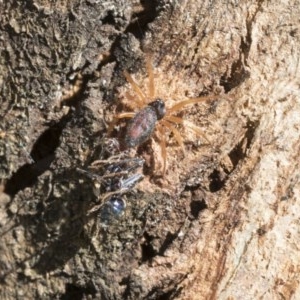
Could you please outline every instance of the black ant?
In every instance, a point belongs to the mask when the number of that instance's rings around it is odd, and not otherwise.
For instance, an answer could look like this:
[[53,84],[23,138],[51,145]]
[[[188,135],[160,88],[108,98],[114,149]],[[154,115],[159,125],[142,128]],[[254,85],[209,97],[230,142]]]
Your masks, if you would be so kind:
[[100,201],[100,203],[92,208],[89,213],[95,212],[96,211],[103,207],[103,212],[106,216],[108,211],[116,216],[120,216],[126,207],[126,202],[122,196],[124,194],[133,189],[136,185],[139,182],[143,179],[143,175],[135,172],[144,165],[144,160],[140,158],[128,158],[126,151],[112,156],[107,159],[94,161],[90,166],[88,171],[78,168],[76,170],[94,180],[94,193]]

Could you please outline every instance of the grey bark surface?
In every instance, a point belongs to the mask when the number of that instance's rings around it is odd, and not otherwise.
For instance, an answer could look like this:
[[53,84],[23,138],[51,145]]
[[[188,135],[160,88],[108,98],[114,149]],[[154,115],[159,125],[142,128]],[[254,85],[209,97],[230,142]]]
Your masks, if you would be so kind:
[[[299,242],[300,192],[299,143],[300,119],[300,42],[299,25],[300,7],[298,1],[145,1],[4,1],[0,3],[0,47],[1,51],[0,76],[0,237],[0,299],[300,299],[299,277],[300,261]],[[185,155],[169,134],[167,149],[167,174],[163,179],[158,173],[163,161],[160,149],[160,139],[158,135],[132,153],[145,159],[144,178],[132,191],[124,194],[126,209],[123,215],[106,226],[100,223],[99,212],[90,213],[98,204],[93,181],[79,172],[78,168],[85,169],[108,152],[108,125],[116,112],[129,111],[126,96],[130,88],[123,75],[123,70],[128,70],[144,91],[149,87],[144,58],[150,55],[153,62],[156,94],[168,104],[202,95],[218,95],[215,100],[190,106],[179,114],[202,129],[210,141],[209,145],[179,125],[185,145]]]

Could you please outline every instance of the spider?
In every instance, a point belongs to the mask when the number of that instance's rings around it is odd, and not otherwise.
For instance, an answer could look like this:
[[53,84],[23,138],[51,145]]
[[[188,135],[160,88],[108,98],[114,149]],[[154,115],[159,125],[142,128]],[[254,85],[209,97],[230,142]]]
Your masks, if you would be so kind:
[[149,79],[148,84],[148,94],[146,95],[130,74],[126,71],[124,71],[124,75],[131,86],[136,96],[135,97],[128,93],[126,93],[126,97],[129,101],[130,105],[126,103],[133,111],[120,113],[115,116],[109,128],[109,132],[113,129],[120,119],[127,118],[131,118],[127,125],[123,142],[125,148],[129,148],[138,146],[149,140],[155,130],[160,142],[161,153],[163,161],[162,175],[164,177],[166,173],[167,153],[166,149],[167,145],[166,131],[168,130],[172,133],[174,138],[185,154],[183,138],[176,126],[179,125],[184,125],[189,127],[194,133],[210,142],[202,130],[191,122],[177,116],[178,114],[185,106],[190,105],[208,100],[216,99],[216,96],[206,96],[184,100],[178,102],[170,107],[166,107],[164,100],[156,96],[154,77],[154,73],[152,65],[152,59],[148,54],[146,57],[146,67]]

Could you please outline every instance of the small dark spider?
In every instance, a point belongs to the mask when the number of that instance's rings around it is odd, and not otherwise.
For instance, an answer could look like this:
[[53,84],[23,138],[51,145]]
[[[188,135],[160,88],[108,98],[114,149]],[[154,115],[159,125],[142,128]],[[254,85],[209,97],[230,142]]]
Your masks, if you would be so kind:
[[160,141],[161,152],[163,160],[163,177],[166,172],[166,159],[167,155],[166,150],[166,129],[170,130],[173,134],[174,138],[184,151],[183,139],[181,134],[175,126],[179,124],[188,126],[194,133],[209,141],[201,129],[193,124],[175,115],[182,110],[183,107],[208,100],[216,99],[216,95],[196,98],[191,98],[186,100],[182,100],[170,107],[166,107],[163,100],[155,96],[154,74],[150,57],[148,55],[146,61],[146,66],[149,79],[148,93],[147,97],[139,86],[127,71],[124,71],[124,75],[134,91],[137,97],[133,97],[128,93],[126,93],[126,97],[130,102],[130,107],[138,112],[126,112],[116,115],[109,129],[111,131],[120,119],[127,118],[131,118],[127,125],[125,136],[123,141],[126,148],[134,147],[142,144],[150,138],[155,129],[157,130]]

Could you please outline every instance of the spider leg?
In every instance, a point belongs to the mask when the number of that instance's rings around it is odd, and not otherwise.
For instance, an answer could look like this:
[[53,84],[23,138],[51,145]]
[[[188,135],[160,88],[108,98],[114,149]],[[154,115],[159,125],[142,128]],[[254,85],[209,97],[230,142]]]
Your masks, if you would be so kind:
[[118,123],[119,119],[126,118],[131,118],[136,114],[133,112],[124,112],[126,113],[121,113],[115,116],[114,117],[113,121],[110,124],[108,128],[108,134],[110,134],[113,130],[116,124]]
[[166,170],[166,162],[167,158],[166,145],[166,137],[164,128],[158,123],[157,126],[157,128],[160,134],[161,143],[160,148],[161,146],[161,152],[163,160],[163,177],[165,176]]
[[124,75],[128,82],[129,82],[133,89],[139,97],[141,101],[144,101],[142,102],[146,103],[146,97],[138,85],[127,71],[124,71]]
[[173,123],[178,124],[183,124],[185,120],[182,118],[174,116],[168,115],[169,116],[165,116],[165,120],[167,120]]
[[167,114],[170,114],[181,109],[183,107],[187,105],[193,104],[206,101],[209,100],[213,100],[217,98],[219,96],[213,95],[211,96],[207,96],[196,98],[192,98],[185,100],[181,101],[173,106],[167,110]]
[[146,58],[146,66],[149,79],[149,98],[152,99],[154,98],[155,94],[154,77],[152,62],[152,59],[151,55],[147,55]]
[[202,129],[195,125],[191,122],[187,120],[185,120],[179,117],[173,116],[166,116],[165,119],[166,120],[173,122],[173,123],[182,124],[185,126],[189,127],[193,132],[199,136],[204,138],[210,145],[211,143],[211,142],[206,136]]
[[171,130],[174,135],[174,137],[175,139],[182,149],[185,156],[185,150],[183,140],[180,133],[171,123],[166,120],[161,120],[160,122],[166,127]]
[[139,97],[135,97],[133,96],[128,92],[125,93],[127,100],[128,98],[129,102],[126,102],[126,106],[127,106],[134,110],[134,109],[139,108],[141,109],[144,105],[145,104]]
[[184,125],[185,125],[191,129],[195,134],[203,138],[210,144],[211,144],[211,142],[208,137],[207,137],[202,129],[190,122],[186,120],[184,121]]

